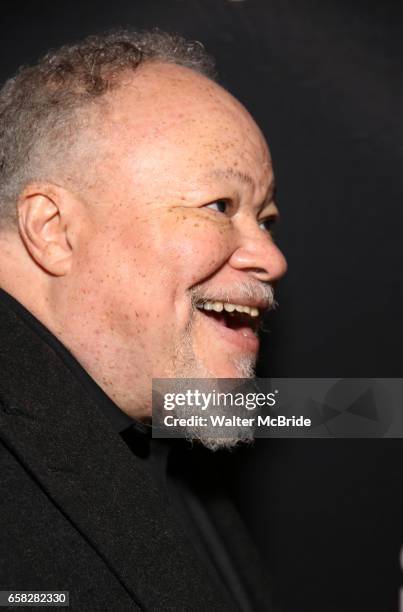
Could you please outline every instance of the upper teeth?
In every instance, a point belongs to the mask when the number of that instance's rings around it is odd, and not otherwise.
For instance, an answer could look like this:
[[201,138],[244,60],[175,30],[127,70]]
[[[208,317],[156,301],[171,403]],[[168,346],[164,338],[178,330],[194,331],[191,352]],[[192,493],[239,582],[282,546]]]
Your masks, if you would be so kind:
[[259,317],[259,309],[255,307],[250,307],[246,305],[233,304],[231,303],[216,301],[207,301],[199,304],[198,303],[198,307],[203,308],[208,311],[213,310],[217,312],[221,312],[224,310],[230,313],[236,311],[240,313],[244,313],[248,314],[253,317]]

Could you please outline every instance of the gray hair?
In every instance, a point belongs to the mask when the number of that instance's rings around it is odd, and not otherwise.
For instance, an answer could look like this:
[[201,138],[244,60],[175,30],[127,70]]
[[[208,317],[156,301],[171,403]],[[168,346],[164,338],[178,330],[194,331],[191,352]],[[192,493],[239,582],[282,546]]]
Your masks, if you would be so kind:
[[9,225],[16,221],[15,205],[20,193],[28,182],[48,178],[50,164],[62,159],[68,147],[74,144],[79,123],[78,116],[80,110],[101,100],[106,93],[119,85],[119,80],[124,72],[136,70],[145,63],[160,61],[190,68],[210,78],[215,77],[213,60],[206,53],[201,43],[157,30],[140,32],[123,30],[105,34],[90,36],[77,44],[67,45],[48,53],[33,66],[20,68],[17,74],[6,82],[0,91],[0,225]]

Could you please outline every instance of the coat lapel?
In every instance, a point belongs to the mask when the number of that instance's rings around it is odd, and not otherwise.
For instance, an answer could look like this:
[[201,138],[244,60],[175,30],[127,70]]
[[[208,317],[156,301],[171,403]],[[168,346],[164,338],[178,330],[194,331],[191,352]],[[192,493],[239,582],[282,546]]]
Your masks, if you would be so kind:
[[51,348],[42,340],[12,311],[0,303],[0,435],[52,501],[98,553],[141,608],[155,611],[170,610],[227,609],[183,533],[175,516],[166,504],[148,470],[131,452],[109,424],[80,384]]

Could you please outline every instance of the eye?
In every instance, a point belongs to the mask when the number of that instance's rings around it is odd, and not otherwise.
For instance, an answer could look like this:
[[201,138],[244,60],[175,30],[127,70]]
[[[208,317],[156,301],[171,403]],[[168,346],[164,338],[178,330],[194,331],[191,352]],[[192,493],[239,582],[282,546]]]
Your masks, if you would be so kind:
[[277,218],[275,217],[270,217],[266,219],[259,222],[259,226],[262,230],[267,232],[271,234],[273,233],[275,222],[276,224]]
[[215,212],[225,213],[227,209],[228,205],[227,201],[222,199],[220,199],[206,205],[205,207],[217,211]]

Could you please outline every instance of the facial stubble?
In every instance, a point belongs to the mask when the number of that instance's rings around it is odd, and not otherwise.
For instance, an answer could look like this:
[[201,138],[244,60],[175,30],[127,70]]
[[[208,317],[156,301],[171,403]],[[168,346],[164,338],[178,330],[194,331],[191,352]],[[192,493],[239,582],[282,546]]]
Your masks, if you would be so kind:
[[[196,356],[193,346],[195,319],[198,311],[192,299],[192,311],[190,319],[182,336],[175,346],[173,360],[173,378],[184,379],[194,379],[201,378],[213,379],[218,378]],[[191,441],[200,443],[207,448],[213,451],[232,448],[241,443],[250,443],[254,438],[252,428],[239,426],[233,436],[233,428],[231,437],[219,438],[213,425],[209,424],[205,426],[187,426],[184,430],[185,438]],[[256,357],[252,355],[228,356],[228,360],[235,370],[235,375],[230,378],[253,378],[255,374]],[[187,416],[185,407],[177,407],[173,413],[174,417],[183,418]],[[223,414],[228,410],[224,405],[222,408]]]

